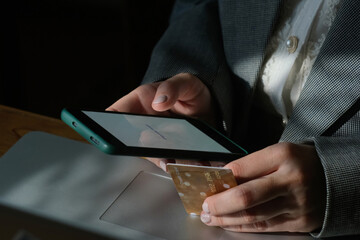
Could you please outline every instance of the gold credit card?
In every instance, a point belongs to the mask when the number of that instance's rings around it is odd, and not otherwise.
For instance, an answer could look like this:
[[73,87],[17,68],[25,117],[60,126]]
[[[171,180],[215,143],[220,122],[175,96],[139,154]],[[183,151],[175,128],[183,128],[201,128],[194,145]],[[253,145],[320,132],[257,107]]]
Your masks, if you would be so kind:
[[224,191],[237,185],[235,178],[231,170],[223,168],[217,167],[201,166],[177,164],[173,164],[167,163],[167,169],[170,174],[187,213],[193,215],[200,215],[203,203],[206,198],[217,193]]

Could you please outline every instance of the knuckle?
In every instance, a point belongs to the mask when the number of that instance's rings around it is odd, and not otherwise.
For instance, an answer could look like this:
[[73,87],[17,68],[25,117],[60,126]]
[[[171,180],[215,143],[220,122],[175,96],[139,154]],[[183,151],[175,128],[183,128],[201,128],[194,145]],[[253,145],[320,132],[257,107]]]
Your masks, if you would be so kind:
[[192,80],[197,78],[193,75],[189,73],[181,73],[177,75],[180,77],[185,79],[189,79]]
[[241,165],[239,161],[234,161],[229,163],[224,167],[231,169],[235,177],[237,176],[241,176],[243,171],[243,167],[244,168],[242,164]]
[[153,95],[155,94],[156,88],[154,85],[150,84],[147,84],[139,86],[132,92],[138,95],[139,97]]
[[164,81],[162,81],[160,82],[159,87],[168,87],[173,85],[173,83],[172,79],[168,79]]
[[292,143],[288,142],[282,142],[281,144],[280,142],[281,151],[283,155],[287,158],[293,158],[296,154],[297,148],[296,150],[296,145]]
[[301,171],[293,171],[292,179],[293,185],[293,187],[297,188],[299,186],[303,186],[307,184],[307,179],[305,174]]
[[252,191],[248,188],[244,186],[240,186],[234,189],[235,193],[235,199],[240,202],[243,208],[248,208],[253,202],[253,195]]
[[247,224],[257,222],[257,216],[249,211],[250,210],[244,210],[240,212],[240,217],[243,218],[243,219],[246,225]]
[[300,169],[294,169],[290,178],[289,179],[289,183],[288,188],[289,186],[289,191],[297,193],[295,194],[298,195],[300,194],[298,193],[306,194],[306,193],[311,185],[312,183],[308,176]]
[[226,226],[225,221],[223,217],[216,217],[216,220],[217,226]]
[[265,176],[264,179],[266,180],[265,185],[267,188],[268,189],[276,189],[278,185],[278,180],[276,176],[272,175],[267,175],[269,176]]
[[157,89],[157,92],[163,93],[167,93],[166,94],[174,92],[175,88],[176,88],[174,83],[171,81],[168,80],[161,82]]
[[253,224],[253,225],[255,229],[260,231],[264,231],[268,229],[268,225],[267,221],[260,221]]
[[169,79],[172,82],[179,82],[184,83],[184,82],[188,84],[197,84],[202,83],[199,78],[198,78],[192,74],[188,73],[180,73]]

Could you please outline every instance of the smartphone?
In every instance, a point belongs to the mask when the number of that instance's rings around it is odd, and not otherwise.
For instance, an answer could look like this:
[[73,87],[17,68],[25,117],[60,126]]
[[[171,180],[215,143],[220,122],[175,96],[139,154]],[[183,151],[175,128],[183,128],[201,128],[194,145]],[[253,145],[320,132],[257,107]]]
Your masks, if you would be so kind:
[[104,152],[110,154],[147,157],[179,159],[183,159],[229,161],[239,158],[247,154],[245,150],[213,128],[205,123],[193,118],[181,117],[168,117],[104,111],[100,111],[73,109],[64,108],[61,113],[61,119],[68,125],[76,131],[88,141]]

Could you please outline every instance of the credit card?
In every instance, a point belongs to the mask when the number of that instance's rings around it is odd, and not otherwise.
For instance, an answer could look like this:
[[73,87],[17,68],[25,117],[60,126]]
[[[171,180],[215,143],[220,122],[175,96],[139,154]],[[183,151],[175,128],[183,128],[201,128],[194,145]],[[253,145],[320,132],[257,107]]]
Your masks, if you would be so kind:
[[231,170],[219,167],[201,166],[177,164],[172,164],[170,163],[166,166],[172,178],[181,200],[187,213],[193,215],[200,215],[203,203],[206,198],[215,194],[219,193],[236,186],[237,184],[234,176]]

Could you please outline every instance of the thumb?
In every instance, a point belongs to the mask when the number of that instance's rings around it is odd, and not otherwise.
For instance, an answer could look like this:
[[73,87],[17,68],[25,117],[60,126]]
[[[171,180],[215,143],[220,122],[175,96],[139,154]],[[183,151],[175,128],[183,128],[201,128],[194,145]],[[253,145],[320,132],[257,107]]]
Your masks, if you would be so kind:
[[178,100],[180,100],[181,95],[184,95],[187,91],[191,82],[178,75],[175,76],[167,80],[160,83],[158,87],[152,103],[152,108],[156,111],[162,112],[165,111],[170,110],[175,104]]

